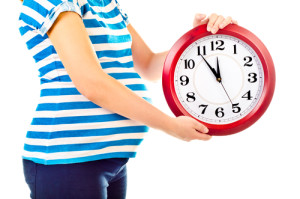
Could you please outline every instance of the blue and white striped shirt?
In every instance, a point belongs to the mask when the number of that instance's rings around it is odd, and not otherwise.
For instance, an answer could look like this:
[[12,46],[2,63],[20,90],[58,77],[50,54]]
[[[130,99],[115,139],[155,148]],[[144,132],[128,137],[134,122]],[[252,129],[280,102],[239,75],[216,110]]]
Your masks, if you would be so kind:
[[126,27],[129,23],[127,15],[122,11],[116,0],[24,0],[19,19],[19,30],[25,42],[35,61],[35,66],[39,72],[41,88],[40,97],[34,116],[27,132],[24,148],[23,158],[42,164],[62,164],[83,162],[108,158],[135,157],[137,147],[143,139],[144,135],[148,130],[146,126],[112,112],[95,104],[79,93],[70,78],[46,33],[51,27],[60,13],[66,11],[78,12],[82,19],[99,60],[102,69],[108,74],[122,83],[141,97],[149,101],[147,90],[140,77],[134,70],[133,66],[131,46],[132,38]]

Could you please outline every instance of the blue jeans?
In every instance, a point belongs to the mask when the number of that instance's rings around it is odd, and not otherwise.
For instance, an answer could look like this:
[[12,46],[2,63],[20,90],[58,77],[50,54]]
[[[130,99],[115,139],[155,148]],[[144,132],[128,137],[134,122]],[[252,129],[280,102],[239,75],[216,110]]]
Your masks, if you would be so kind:
[[106,159],[81,163],[70,164],[48,165],[38,164],[31,161],[23,159],[23,166],[25,179],[30,189],[31,193],[30,195],[32,199],[125,199],[126,197],[127,180],[126,163],[128,162],[128,158],[113,158],[109,159]]

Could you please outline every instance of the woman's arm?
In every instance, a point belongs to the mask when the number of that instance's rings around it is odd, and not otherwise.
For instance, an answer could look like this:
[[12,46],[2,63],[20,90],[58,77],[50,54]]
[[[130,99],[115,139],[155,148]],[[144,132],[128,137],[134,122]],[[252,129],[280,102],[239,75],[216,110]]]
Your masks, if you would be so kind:
[[57,52],[67,72],[80,93],[96,104],[126,117],[140,122],[150,127],[162,130],[171,135],[184,140],[189,141],[195,139],[208,140],[211,136],[199,132],[208,132],[206,127],[192,118],[184,116],[183,117],[173,118],[160,111],[145,100],[137,95],[125,86],[104,72],[101,67],[81,18],[75,12],[62,12],[52,27],[47,33]]
[[[152,52],[151,50],[143,40],[134,28],[130,24],[127,26],[132,38],[132,53],[135,69],[144,79],[151,81],[155,81],[161,79],[163,68],[164,62],[167,55],[168,51],[157,53]],[[203,24],[207,24],[207,30],[213,34],[217,33],[218,30],[223,28],[227,26],[228,24],[232,23],[237,24],[237,22],[230,17],[224,18],[223,16],[215,14],[211,14],[207,19],[205,14],[196,14],[193,23],[193,27],[195,27]]]

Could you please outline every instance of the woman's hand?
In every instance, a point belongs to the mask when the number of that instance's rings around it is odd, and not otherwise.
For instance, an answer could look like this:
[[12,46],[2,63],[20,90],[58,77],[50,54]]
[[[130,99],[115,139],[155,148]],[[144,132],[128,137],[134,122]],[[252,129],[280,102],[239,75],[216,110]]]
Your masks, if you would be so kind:
[[205,141],[211,139],[212,136],[208,135],[208,128],[196,120],[190,117],[186,116],[178,116],[180,117],[172,118],[171,125],[165,132],[175,137],[184,141],[199,140],[203,140]]
[[220,29],[222,29],[225,27],[229,24],[237,24],[237,21],[232,19],[230,16],[226,17],[226,18],[221,15],[218,15],[214,13],[215,14],[211,14],[207,19],[205,14],[196,14],[194,19],[193,26],[194,27],[204,24],[207,24],[207,31],[211,32],[213,34],[218,33],[216,32]]

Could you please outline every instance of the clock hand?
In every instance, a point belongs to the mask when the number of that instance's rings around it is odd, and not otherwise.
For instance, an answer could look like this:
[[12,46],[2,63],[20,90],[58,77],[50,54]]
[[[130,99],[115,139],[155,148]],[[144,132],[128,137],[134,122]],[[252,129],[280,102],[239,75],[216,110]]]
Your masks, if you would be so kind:
[[217,56],[217,73],[216,71],[217,75],[217,80],[220,84],[221,83],[221,79],[222,81],[219,67],[219,61]]
[[200,54],[200,55],[203,59],[209,68],[212,72],[216,78],[217,79],[218,79],[218,75],[214,68],[211,67],[211,66],[204,57]]
[[221,73],[220,75],[219,61],[217,56],[217,80],[222,86],[226,94],[232,105],[233,106],[232,100],[230,98],[222,82]]

